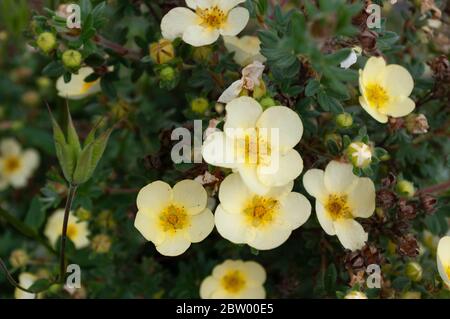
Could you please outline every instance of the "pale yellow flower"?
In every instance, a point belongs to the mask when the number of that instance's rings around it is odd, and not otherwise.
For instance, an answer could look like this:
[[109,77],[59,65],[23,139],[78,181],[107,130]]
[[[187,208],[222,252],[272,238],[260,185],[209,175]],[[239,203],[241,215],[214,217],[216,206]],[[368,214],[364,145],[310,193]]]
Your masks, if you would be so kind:
[[438,245],[437,252],[437,265],[439,273],[444,283],[449,287],[450,287],[450,236],[446,236],[442,238],[441,238]]
[[367,240],[368,235],[360,224],[354,218],[366,218],[371,217],[375,209],[375,190],[374,183],[368,178],[360,178],[353,174],[353,165],[335,161],[331,161],[327,166],[325,170],[313,169],[307,171],[303,178],[303,184],[308,193],[316,199],[316,212],[319,223],[328,235],[337,235],[339,240],[346,249],[355,250],[362,248]]
[[203,299],[263,299],[267,296],[263,285],[266,280],[266,273],[263,267],[258,263],[251,261],[245,262],[241,260],[226,260],[225,262],[217,266],[213,270],[212,275],[205,278],[201,284],[200,291],[200,297]]
[[264,111],[259,103],[252,98],[244,96],[233,100],[226,105],[227,116],[224,126],[224,132],[215,132],[209,135],[203,145],[202,154],[205,161],[212,165],[223,167],[232,168],[240,174],[245,184],[254,192],[262,195],[270,191],[270,187],[284,186],[299,176],[303,168],[303,162],[299,153],[293,149],[301,139],[303,132],[303,126],[300,118],[296,112],[284,106],[273,106]]
[[261,43],[258,37],[252,36],[244,36],[240,38],[233,36],[223,36],[225,46],[228,51],[234,53],[234,61],[244,67],[256,61],[263,63],[267,60],[260,52],[260,45]]
[[359,83],[361,95],[359,101],[362,107],[375,119],[379,122],[384,123],[388,122],[388,116],[396,118],[406,116],[414,110],[415,106],[415,102],[409,97],[413,90],[414,86],[414,82],[410,73],[403,67],[399,65],[386,65],[385,60],[381,57],[371,57],[367,62],[363,70],[360,70]]
[[[24,288],[29,289],[35,282],[38,278],[34,275],[30,273],[26,272],[25,273],[21,273],[19,276],[19,285]],[[18,288],[16,288],[14,294],[15,299],[35,299],[40,297],[36,294],[26,292]]]
[[210,234],[214,227],[214,217],[211,211],[207,207],[207,195],[206,191],[201,184],[192,180],[184,180],[179,182],[172,188],[167,183],[160,181],[153,182],[141,189],[137,198],[137,203],[138,211],[135,221],[135,226],[146,239],[154,243],[159,253],[168,256],[176,256],[182,254],[190,247],[191,243],[197,243],[202,241]]
[[215,222],[218,232],[225,238],[236,244],[246,244],[259,250],[266,250],[276,248],[285,242],[289,237],[294,229],[296,229],[305,223],[309,217],[311,212],[311,206],[308,200],[302,195],[292,191],[293,185],[293,181],[285,186],[272,188],[267,194],[261,196],[251,191],[243,182],[239,174],[234,173],[226,177],[221,184],[219,191],[220,204],[216,210],[215,215]]
[[100,82],[100,78],[92,82],[85,82],[85,79],[90,75],[94,73],[94,70],[90,67],[83,67],[78,70],[78,74],[72,74],[71,80],[66,84],[62,76],[57,80],[56,85],[57,90],[59,96],[65,98],[73,100],[79,100],[91,95],[95,94],[101,91]]
[[29,149],[23,151],[19,143],[14,139],[8,138],[0,141],[0,191],[3,190],[10,185],[14,188],[22,188],[26,186],[27,182],[39,164],[39,155],[35,150]]
[[[73,242],[75,247],[79,249],[89,246],[90,241],[88,237],[90,234],[87,222],[80,222],[78,218],[70,211],[67,230],[67,237]],[[44,232],[45,236],[49,239],[50,243],[55,246],[58,240],[62,233],[63,222],[64,218],[64,209],[57,209],[53,214],[48,220]]]
[[180,37],[187,43],[195,47],[209,45],[217,41],[220,35],[227,36],[234,36],[240,33],[245,27],[249,20],[249,14],[248,10],[242,7],[235,7],[246,0],[186,0],[186,4],[190,9],[182,7],[175,8],[168,12],[163,18],[161,22],[161,28],[163,37],[170,40]]

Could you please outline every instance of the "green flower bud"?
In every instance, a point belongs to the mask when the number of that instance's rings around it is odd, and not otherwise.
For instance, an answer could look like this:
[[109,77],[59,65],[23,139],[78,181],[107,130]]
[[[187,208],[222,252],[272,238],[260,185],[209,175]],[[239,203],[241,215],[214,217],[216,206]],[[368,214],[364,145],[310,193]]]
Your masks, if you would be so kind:
[[82,207],[80,207],[75,213],[75,214],[79,219],[81,221],[87,221],[91,219],[92,215],[93,214],[89,211]]
[[327,146],[329,142],[329,141],[333,141],[339,147],[343,146],[342,145],[342,139],[341,135],[334,133],[329,133],[324,136],[324,145]]
[[401,296],[401,299],[421,299],[421,293],[416,291],[406,291],[408,292],[404,292]]
[[97,235],[92,239],[91,246],[93,250],[94,251],[99,254],[103,254],[109,252],[112,243],[110,237],[104,234],[101,234]]
[[169,66],[167,66],[162,69],[159,74],[161,80],[166,82],[175,80],[176,76],[176,70],[173,68]]
[[353,124],[353,119],[351,114],[345,112],[341,114],[339,114],[336,118],[336,124],[341,128],[347,128],[352,126]]
[[63,53],[62,57],[62,61],[65,67],[66,67],[70,69],[75,70],[79,69],[83,61],[82,56],[80,52],[75,50],[68,50]]
[[40,90],[44,90],[44,91],[50,88],[52,84],[52,81],[47,77],[42,77],[44,76],[37,78],[36,83]]
[[155,63],[160,64],[164,64],[169,62],[174,59],[175,55],[175,51],[171,41],[166,39],[162,39],[157,42],[150,44],[149,50],[150,56]]
[[352,142],[348,147],[346,151],[348,157],[352,164],[356,167],[360,168],[364,168],[370,165],[372,161],[372,152],[370,146],[361,142]]
[[43,52],[48,53],[50,52],[56,47],[57,43],[55,35],[49,32],[44,32],[40,34],[39,35],[36,41],[38,46]]
[[422,278],[423,272],[423,270],[420,264],[416,262],[409,262],[406,266],[405,272],[407,277],[411,279],[411,280],[415,282],[419,282]]
[[260,102],[261,105],[264,110],[266,110],[268,108],[276,105],[276,103],[274,99],[270,97],[264,97]]
[[195,98],[195,99],[191,101],[191,110],[195,112],[195,113],[204,114],[205,112],[209,107],[209,101],[205,98],[201,97],[199,98]]
[[253,98],[258,100],[264,96],[265,94],[266,96],[267,91],[265,83],[261,79],[260,84],[260,85],[256,87],[254,87],[253,94]]
[[401,180],[397,182],[396,189],[399,194],[406,197],[410,197],[409,198],[414,196],[415,192],[414,184],[406,180]]
[[204,46],[200,47],[197,47],[193,49],[193,59],[197,62],[206,62],[211,59],[210,58],[213,52],[210,46]]
[[26,251],[22,249],[15,249],[11,254],[9,260],[12,267],[17,268],[23,267],[27,265],[29,261],[29,257]]

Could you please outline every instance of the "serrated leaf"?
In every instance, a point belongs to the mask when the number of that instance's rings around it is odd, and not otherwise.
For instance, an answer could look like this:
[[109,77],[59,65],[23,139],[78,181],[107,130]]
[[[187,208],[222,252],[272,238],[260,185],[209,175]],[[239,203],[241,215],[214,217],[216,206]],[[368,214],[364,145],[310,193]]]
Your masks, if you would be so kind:
[[42,207],[41,203],[38,197],[34,197],[31,203],[26,216],[25,219],[25,224],[27,224],[31,228],[36,231],[41,227],[45,220],[45,212]]

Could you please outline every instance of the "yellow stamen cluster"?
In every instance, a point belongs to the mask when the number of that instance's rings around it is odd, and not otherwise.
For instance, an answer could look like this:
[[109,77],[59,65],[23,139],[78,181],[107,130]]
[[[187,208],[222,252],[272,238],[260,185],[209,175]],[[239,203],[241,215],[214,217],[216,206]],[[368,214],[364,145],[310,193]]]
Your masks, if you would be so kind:
[[269,224],[273,221],[274,216],[277,212],[279,207],[279,202],[272,198],[263,197],[259,196],[254,196],[247,206],[244,212],[250,224],[255,227],[263,226]]
[[196,12],[199,17],[200,17],[201,21],[201,25],[205,27],[216,28],[214,29],[221,28],[224,23],[226,22],[227,14],[217,6],[214,6],[214,7],[203,9],[198,8]]
[[173,205],[169,205],[166,209],[163,210],[160,216],[160,224],[164,231],[174,233],[178,230],[183,229],[188,226],[188,216],[184,208]]
[[20,158],[19,158],[16,156],[11,156],[5,159],[5,170],[6,174],[11,174],[15,172],[20,169],[21,165],[21,163]]
[[75,238],[78,232],[77,226],[73,224],[69,224],[67,230],[67,235],[72,241]]
[[446,273],[448,278],[450,279],[450,266],[449,264],[446,268]]
[[245,163],[248,164],[260,165],[263,164],[270,164],[268,159],[271,155],[272,150],[269,143],[262,137],[257,128],[254,132],[246,134],[245,138],[241,141],[244,154]]
[[239,270],[232,270],[227,273],[227,274],[223,276],[221,280],[221,284],[226,291],[230,293],[235,294],[239,292],[245,287],[246,283],[245,277],[243,275]]
[[370,105],[376,107],[377,109],[382,108],[384,107],[389,100],[389,96],[387,92],[381,85],[377,84],[370,84],[365,87],[366,95],[366,97]]
[[97,83],[98,80],[91,82],[83,82],[82,88],[81,89],[81,93],[83,93],[83,94],[90,90],[90,89],[93,85]]
[[352,213],[348,203],[347,195],[337,195],[333,194],[329,196],[325,206],[326,210],[334,221],[342,218],[352,218]]

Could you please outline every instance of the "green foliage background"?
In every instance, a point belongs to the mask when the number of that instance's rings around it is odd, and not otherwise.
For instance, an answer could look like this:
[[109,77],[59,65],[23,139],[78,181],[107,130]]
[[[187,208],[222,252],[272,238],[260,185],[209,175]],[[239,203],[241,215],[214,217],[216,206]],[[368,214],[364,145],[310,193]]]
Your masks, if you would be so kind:
[[[184,1],[97,1],[81,0],[83,28],[75,38],[65,36],[65,20],[56,18],[54,12],[61,1],[25,1],[1,0],[0,5],[0,98],[0,138],[15,137],[25,148],[34,147],[41,155],[41,165],[25,189],[0,192],[0,255],[5,260],[17,248],[26,249],[33,262],[22,269],[11,269],[16,276],[22,271],[57,273],[57,258],[46,246],[42,232],[46,219],[55,209],[63,206],[67,190],[56,159],[49,115],[44,104],[48,102],[60,122],[64,122],[66,101],[56,95],[54,83],[58,76],[70,77],[70,70],[65,69],[61,61],[61,49],[48,56],[33,49],[38,34],[46,30],[58,35],[59,46],[80,50],[86,64],[98,68],[114,67],[114,71],[101,76],[102,93],[84,100],[69,102],[75,126],[83,139],[102,116],[107,118],[102,129],[116,125],[103,158],[92,179],[79,188],[74,207],[90,211],[89,223],[92,235],[107,234],[112,240],[111,250],[105,254],[98,254],[90,248],[75,250],[70,244],[68,258],[82,267],[82,281],[88,298],[198,298],[200,283],[216,265],[227,259],[255,260],[264,266],[268,274],[266,289],[270,298],[342,298],[348,291],[361,289],[374,298],[402,297],[408,291],[420,292],[423,298],[449,298],[449,292],[442,288],[436,268],[434,248],[422,240],[424,229],[441,238],[448,232],[450,187],[442,187],[433,193],[438,199],[435,212],[428,214],[421,209],[419,196],[410,200],[418,213],[400,228],[399,206],[395,203],[383,209],[384,219],[377,214],[365,225],[373,251],[350,256],[335,238],[324,234],[313,213],[306,225],[295,231],[286,243],[273,250],[258,253],[247,246],[235,245],[220,237],[216,230],[200,244],[195,244],[182,256],[171,258],[158,255],[152,243],[147,243],[133,226],[137,191],[151,181],[161,179],[173,185],[181,179],[193,178],[207,170],[217,173],[216,169],[203,164],[175,165],[170,160],[170,131],[177,126],[192,127],[192,119],[202,119],[206,129],[209,119],[219,117],[214,102],[227,86],[239,76],[240,68],[224,48],[222,39],[212,46],[213,52],[207,60],[194,60],[194,49],[181,41],[175,41],[176,58],[168,64],[176,70],[177,80],[165,83],[160,76],[163,66],[154,64],[148,56],[148,45],[160,39],[160,19],[171,7],[184,5]],[[385,188],[381,181],[391,175],[412,181],[419,191],[449,181],[449,98],[450,94],[449,39],[449,5],[443,1],[435,1],[442,10],[443,25],[431,35],[423,30],[432,13],[421,13],[419,1],[402,1],[394,7],[385,4],[381,29],[371,30],[376,36],[365,33],[356,22],[364,6],[363,1],[332,0],[279,2],[282,6],[263,0],[248,0],[245,4],[253,17],[245,33],[258,35],[262,42],[262,53],[268,60],[264,79],[268,87],[268,96],[298,112],[306,128],[298,149],[305,161],[305,170],[312,167],[323,168],[330,159],[340,157],[351,140],[360,140],[375,143],[378,159],[370,167],[356,173],[373,178],[378,190]],[[430,127],[429,134],[415,136],[401,126],[379,124],[360,107],[358,101],[358,72],[370,55],[383,54],[390,63],[397,63],[407,68],[416,80],[412,98],[417,102],[417,111],[426,115]],[[383,264],[383,289],[369,289],[363,285],[348,285],[358,270],[351,261],[359,256],[364,259],[362,269],[373,261]],[[423,255],[410,257],[400,254],[401,242],[410,233],[421,242]],[[338,65],[355,45],[361,46],[365,52],[356,65],[346,71]],[[412,260],[419,262],[425,271],[422,280],[414,283],[405,273],[405,265]],[[346,129],[337,128],[333,118],[344,110],[353,115],[354,125]],[[190,102],[197,97],[206,97],[211,103],[204,115],[192,112]],[[0,275],[0,298],[11,298],[14,290]],[[45,294],[47,298],[71,298],[61,287],[54,287]],[[439,74],[436,66],[439,56],[448,66]],[[306,193],[298,177],[294,190]],[[118,46],[105,45],[104,38],[113,42]],[[19,222],[14,224],[5,215],[13,216]],[[133,50],[124,54],[116,46]]]

